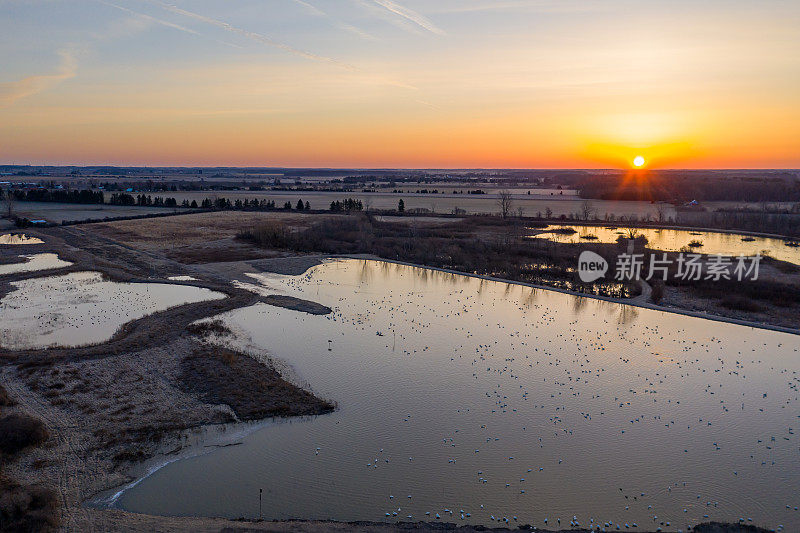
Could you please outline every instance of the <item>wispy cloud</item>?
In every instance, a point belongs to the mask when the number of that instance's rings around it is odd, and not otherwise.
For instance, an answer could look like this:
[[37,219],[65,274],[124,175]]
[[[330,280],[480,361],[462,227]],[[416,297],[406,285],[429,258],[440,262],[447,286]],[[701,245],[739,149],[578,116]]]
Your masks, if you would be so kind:
[[405,19],[433,33],[440,35],[444,35],[447,33],[437,26],[425,16],[411,9],[396,3],[391,0],[372,0],[372,2]]
[[312,14],[319,17],[324,17],[330,19],[334,26],[345,31],[347,31],[367,40],[377,40],[374,36],[348,23],[343,22],[334,18],[326,12],[304,0],[290,0],[303,7]]
[[200,33],[189,28],[142,13],[130,9],[105,0],[95,0],[104,5],[118,9],[131,15],[148,21],[160,25],[195,35],[200,35]]
[[[204,35],[199,32],[187,27],[137,11],[131,9],[106,0],[95,0],[101,4],[112,7],[131,15],[131,17],[128,21],[128,26],[135,25],[138,20],[148,25],[159,25],[182,32],[200,37],[209,39],[229,47],[238,48],[242,46]],[[120,36],[117,28],[111,27],[105,33],[97,37],[100,39],[113,39]],[[136,30],[140,31],[148,26],[140,25]]]
[[61,62],[56,72],[52,74],[28,76],[17,81],[13,82],[0,83],[0,108],[4,108],[9,106],[21,99],[40,93],[68,79],[75,77],[77,70],[77,60],[73,52],[65,49],[59,51]]
[[234,26],[226,22],[180,8],[172,4],[168,4],[157,0],[144,0],[149,3],[160,7],[170,12],[218,27],[226,31],[239,35],[256,42],[269,46],[277,48],[291,54],[310,60],[328,63],[350,70],[355,70],[352,66],[330,57],[320,55],[298,49],[292,46],[276,40],[264,35]]

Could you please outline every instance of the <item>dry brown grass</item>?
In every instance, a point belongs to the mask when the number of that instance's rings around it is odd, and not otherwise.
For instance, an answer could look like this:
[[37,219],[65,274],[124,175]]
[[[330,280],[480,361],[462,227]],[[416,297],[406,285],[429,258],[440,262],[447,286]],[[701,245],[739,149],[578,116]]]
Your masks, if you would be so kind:
[[194,324],[190,324],[186,329],[188,333],[201,337],[205,337],[213,335],[223,336],[232,334],[231,330],[223,324],[221,320],[216,319],[214,320],[206,321]]
[[199,348],[183,360],[180,380],[184,389],[198,394],[209,403],[229,405],[241,420],[252,420],[276,416],[296,416],[321,414],[332,411],[335,406],[284,380],[275,370],[260,363],[249,356],[222,347],[210,346]]
[[172,217],[103,223],[98,223],[85,226],[86,229],[104,236],[126,244],[148,247],[178,247],[190,245],[202,245],[211,241],[235,237],[242,227],[250,227],[273,220],[278,220],[293,227],[301,228],[307,227],[327,215],[304,214],[288,212],[259,212],[222,211]]

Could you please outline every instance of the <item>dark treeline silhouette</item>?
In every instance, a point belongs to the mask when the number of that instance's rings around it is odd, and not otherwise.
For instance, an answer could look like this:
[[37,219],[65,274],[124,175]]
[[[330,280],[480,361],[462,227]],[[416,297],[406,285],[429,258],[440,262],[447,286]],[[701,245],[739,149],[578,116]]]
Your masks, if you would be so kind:
[[800,183],[793,176],[747,177],[707,177],[649,173],[618,176],[591,176],[580,182],[578,186],[579,195],[583,198],[610,200],[667,201],[685,202],[693,200],[704,201],[735,201],[758,202],[769,201],[773,202],[800,201]]
[[[233,210],[266,211],[278,209],[274,200],[256,199],[237,199],[233,201],[223,197],[204,198],[199,204],[196,200],[185,199],[180,203],[180,207],[187,208],[209,210]],[[142,194],[134,196],[128,193],[112,193],[109,203],[113,205],[162,207],[178,207],[179,205],[176,199],[171,197],[154,197]],[[296,210],[311,210],[310,203],[298,200]],[[292,203],[288,201],[282,205],[283,210],[292,210]]]
[[720,209],[712,212],[683,212],[678,214],[678,222],[688,226],[716,228],[728,230],[737,230],[777,234],[795,238],[800,236],[800,210],[791,211],[787,210],[725,209]]
[[[66,203],[91,204],[100,204],[104,203],[104,193],[101,191],[56,189],[52,190],[46,189],[17,189],[10,192],[17,201],[53,202]],[[5,197],[6,192],[0,190],[0,199]]]
[[361,200],[349,198],[342,201],[335,201],[331,202],[330,207],[330,211],[334,212],[351,211],[363,211],[363,204]]
[[112,205],[135,206],[166,207],[177,208],[177,202],[174,198],[152,197],[148,195],[138,195],[134,197],[133,195],[125,193],[113,193],[109,202]]

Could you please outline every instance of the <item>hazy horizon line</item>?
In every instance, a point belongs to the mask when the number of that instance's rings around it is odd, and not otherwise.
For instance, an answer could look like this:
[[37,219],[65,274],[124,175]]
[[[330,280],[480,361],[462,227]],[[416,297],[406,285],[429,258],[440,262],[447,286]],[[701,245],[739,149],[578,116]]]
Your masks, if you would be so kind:
[[130,168],[205,169],[279,169],[302,170],[324,170],[335,171],[339,170],[368,171],[499,171],[598,171],[633,171],[637,172],[658,171],[791,171],[800,172],[800,168],[786,167],[712,167],[692,168],[670,167],[638,169],[617,167],[436,167],[432,166],[386,167],[378,166],[374,167],[364,166],[299,166],[285,165],[281,166],[259,165],[185,165],[163,164],[126,164],[104,163],[81,164],[27,163],[12,163],[0,162],[1,167],[41,167],[64,168],[82,168],[105,167]]

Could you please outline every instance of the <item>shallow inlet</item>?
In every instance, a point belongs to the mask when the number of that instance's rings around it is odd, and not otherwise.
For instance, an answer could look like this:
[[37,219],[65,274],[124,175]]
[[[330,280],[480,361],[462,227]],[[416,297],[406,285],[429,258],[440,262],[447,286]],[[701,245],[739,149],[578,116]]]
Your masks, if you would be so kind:
[[[680,251],[687,248],[690,242],[694,240],[702,242],[702,247],[691,248],[691,253],[718,254],[729,256],[753,256],[757,254],[768,255],[775,259],[800,264],[800,248],[787,246],[784,240],[774,238],[756,237],[748,237],[740,234],[686,230],[635,228],[637,234],[648,238],[648,247],[663,251]],[[620,236],[627,238],[629,228],[625,226],[554,225],[546,227],[546,231],[562,228],[575,230],[572,234],[554,233],[539,233],[534,238],[550,240],[561,243],[615,243]],[[597,239],[585,239],[592,235]]]
[[120,283],[104,280],[99,272],[78,272],[65,275],[30,279],[11,283],[16,288],[0,301],[0,346],[15,350],[60,346],[80,346],[107,341],[123,324],[150,314],[183,304],[225,298],[223,294],[206,289],[179,285],[144,283]]
[[320,395],[337,401],[341,409],[330,415],[269,425],[242,439],[242,444],[167,465],[122,495],[116,505],[131,511],[169,515],[195,515],[258,518],[258,489],[264,488],[264,519],[294,518],[352,520],[436,520],[487,525],[525,524],[567,527],[574,515],[582,525],[637,524],[639,529],[672,531],[707,520],[736,521],[800,530],[798,441],[800,338],[795,336],[385,262],[348,260],[325,263],[300,276],[261,275],[257,279],[288,294],[334,307],[332,316],[314,316],[260,304],[223,315],[226,322],[287,363]]
[[55,253],[43,253],[24,256],[19,256],[26,259],[25,261],[7,264],[0,264],[0,275],[5,275],[23,272],[27,272],[60,268],[72,265],[72,263],[67,261],[61,260]]
[[13,245],[42,244],[45,242],[39,238],[26,236],[25,234],[4,234],[0,236],[0,245]]

